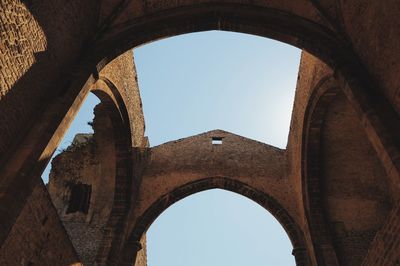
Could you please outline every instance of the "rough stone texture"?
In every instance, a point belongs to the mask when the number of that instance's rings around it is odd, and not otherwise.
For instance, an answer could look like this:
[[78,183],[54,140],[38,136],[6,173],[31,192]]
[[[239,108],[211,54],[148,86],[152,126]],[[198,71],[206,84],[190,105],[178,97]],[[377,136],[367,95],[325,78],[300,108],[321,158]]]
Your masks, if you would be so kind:
[[45,265],[52,266],[56,265],[65,266],[76,266],[80,265],[78,257],[60,221],[56,211],[50,200],[50,198],[45,186],[42,182],[34,190],[23,210],[17,220],[9,236],[0,249],[0,265],[8,266],[23,265]]
[[[94,134],[80,134],[76,135],[72,144],[64,151],[55,157],[52,163],[48,186],[51,197],[60,217],[77,252],[84,265],[94,265],[111,211],[114,198],[116,165],[115,156],[110,156],[116,153],[115,148],[115,136],[113,136],[113,126],[111,120],[103,103],[101,103],[94,108],[95,117],[93,123]],[[90,187],[89,206],[87,212],[81,211],[70,212],[71,200],[73,195],[72,191],[74,186],[83,184]],[[147,264],[145,235],[141,241],[143,248],[138,254],[137,266],[144,266]]]
[[[62,95],[67,86],[66,81],[60,83],[60,79],[67,78],[69,69],[80,56],[82,49],[85,49],[85,44],[94,33],[97,1],[81,1],[77,0],[65,2],[61,0],[49,1],[35,1],[1,0],[0,5],[0,83],[0,98],[2,102],[0,106],[0,124],[8,126],[0,131],[0,151],[2,155],[17,143],[30,128],[25,125],[31,125],[30,119],[41,112],[45,107],[43,103]],[[31,104],[17,104],[25,101]]]
[[143,235],[143,236],[140,242],[142,247],[142,249],[138,252],[135,264],[135,266],[147,266],[147,254],[146,239],[146,235]]
[[381,229],[376,235],[370,247],[367,255],[364,261],[363,260],[363,265],[399,265],[400,261],[400,241],[398,237],[400,233],[400,204],[397,203],[395,208],[393,208],[385,224]]
[[[109,218],[114,197],[116,164],[115,159],[111,154],[115,154],[115,146],[112,125],[111,121],[101,103],[95,107],[95,118],[93,122],[94,135],[89,134],[83,135],[84,134],[76,135],[72,144],[63,152],[53,159],[51,172],[48,185],[50,194],[60,217],[84,265],[93,265],[96,258],[97,252],[104,233],[104,229]],[[88,212],[68,212],[71,196],[72,187],[77,184],[84,184],[90,186],[91,192]],[[145,242],[145,236],[143,239],[143,249],[139,254],[138,265],[145,265],[146,261]]]
[[[99,248],[98,264],[132,265],[140,246],[141,235],[155,216],[173,201],[202,189],[217,187],[234,190],[259,202],[277,216],[284,226],[292,225],[287,231],[295,241],[293,253],[299,265],[359,265],[364,257],[366,265],[398,263],[399,234],[398,213],[400,194],[400,92],[399,88],[400,54],[398,48],[400,29],[398,17],[400,6],[397,0],[377,1],[353,0],[296,1],[288,0],[254,1],[248,0],[208,0],[168,1],[164,0],[100,1],[57,0],[43,1],[0,0],[0,163],[0,233],[1,259],[7,263],[10,258],[5,256],[19,244],[11,240],[25,228],[24,211],[28,208],[41,208],[29,200],[40,183],[41,173],[90,89],[99,96],[111,120],[115,144],[115,184],[110,213]],[[144,122],[131,52],[127,50],[160,38],[204,30],[231,30],[273,38],[298,47],[309,53],[303,53],[287,149],[278,151],[286,165],[281,172],[284,176],[268,190],[260,179],[248,178],[262,173],[267,166],[248,168],[236,157],[232,162],[223,152],[214,152],[211,157],[221,164],[215,165],[209,159],[210,152],[201,136],[149,150],[144,135]],[[226,133],[236,144],[226,147],[234,154],[248,145],[255,149],[244,153],[243,161],[257,162],[264,146]],[[36,254],[40,248],[36,245],[21,246],[24,254]],[[276,162],[274,153],[269,153],[260,163]],[[33,243],[42,237],[34,232],[26,232]],[[210,173],[227,175],[210,180]],[[152,197],[151,181],[155,182],[157,190]],[[48,246],[49,252],[57,252],[58,245]],[[66,237],[54,224],[50,229]],[[187,161],[176,156],[176,152],[187,155]],[[191,160],[204,168],[184,164]],[[196,155],[199,150],[206,156],[202,161]],[[356,218],[352,210],[356,208],[362,210]],[[159,170],[162,164],[169,172]],[[48,203],[41,199],[37,205]],[[139,220],[137,209],[143,214]],[[71,255],[66,261],[76,259]]]
[[[143,175],[138,202],[134,213],[139,216],[155,201],[160,197],[176,188],[197,180],[215,177],[227,177],[238,180],[262,191],[268,191],[268,194],[277,200],[296,218],[296,209],[292,208],[294,202],[291,184],[287,180],[286,168],[287,164],[284,151],[266,144],[251,140],[220,130],[216,130],[199,135],[163,144],[149,150],[149,160]],[[223,143],[219,145],[212,144],[212,137],[218,137],[223,139]]]
[[[313,56],[303,53],[300,68],[288,144],[288,152],[291,175],[296,185],[301,205],[300,209],[304,209],[304,230],[310,230],[310,237],[309,241],[313,242],[318,263],[332,265],[360,265],[376,233],[386,222],[391,206],[397,206],[390,201],[397,196],[393,189],[397,186],[395,181],[390,187],[391,181],[388,177],[389,168],[384,169],[384,161],[380,159],[371,144],[374,140],[368,139],[351,105],[340,92],[338,84],[332,76],[332,71],[324,64]],[[299,156],[304,159],[298,161]]]
[[[306,112],[310,105],[313,92],[320,81],[327,76],[332,75],[332,70],[325,64],[313,56],[303,51],[301,58],[299,69],[298,79],[296,87],[295,97],[290,126],[290,132],[288,138],[287,151],[289,170],[289,178],[294,186],[295,194],[297,198],[296,203],[297,207],[301,213],[299,224],[306,233],[310,230],[307,219],[306,214],[307,211],[305,207],[306,197],[304,191],[304,181],[302,180],[304,164],[304,145],[307,145],[305,137],[305,132],[307,132],[307,126],[305,122],[307,116]],[[311,249],[315,248],[312,242],[311,235],[306,234],[306,240]],[[315,258],[312,257],[313,264],[316,264]],[[315,211],[320,214],[321,210],[318,209]],[[329,265],[335,265],[333,262]],[[319,141],[317,137],[318,144],[319,146]],[[331,257],[336,257],[336,254]]]
[[119,105],[124,105],[127,111],[131,133],[132,147],[142,147],[146,145],[146,140],[144,137],[145,126],[139,89],[137,81],[136,68],[133,62],[133,52],[128,51],[117,58],[109,64],[99,73],[100,77],[99,81],[94,86],[94,88],[108,86],[111,84],[117,89],[122,101]]
[[[304,235],[300,231],[296,221],[300,218],[295,207],[295,195],[289,182],[287,172],[287,164],[285,151],[274,147],[220,130],[215,130],[203,134],[171,142],[149,149],[146,156],[146,166],[144,171],[136,205],[128,219],[131,233],[128,241],[133,243],[139,241],[142,235],[162,211],[175,202],[191,194],[207,189],[218,188],[230,190],[250,198],[259,203],[273,214],[287,231],[292,242],[294,249],[305,249]],[[223,139],[221,145],[211,143],[213,138]],[[121,263],[129,265],[134,258],[125,258]],[[297,255],[295,260],[307,262],[303,255]],[[123,255],[132,256],[129,249],[124,251]]]
[[334,245],[341,265],[361,265],[361,264],[376,233],[380,228],[387,217],[391,207],[390,193],[385,172],[376,154],[362,129],[354,111],[344,95],[338,95],[328,107],[322,131],[322,161],[321,174],[323,178],[321,192],[325,201],[324,207],[329,227],[331,227]]
[[381,3],[378,1],[365,1],[361,0],[349,1],[340,0],[341,11],[346,32],[359,56],[368,70],[373,76],[378,83],[393,106],[400,112],[400,89],[398,85],[400,82],[400,77],[396,74],[400,69],[400,54],[395,52],[398,48],[399,38],[400,21],[396,19],[400,11],[400,6],[396,0],[391,0]]
[[[110,214],[113,202],[115,183],[115,157],[109,155],[115,154],[115,147],[112,126],[110,119],[104,111],[102,104],[95,106],[95,118],[93,122],[93,127],[95,131],[95,135],[89,135],[84,138],[78,134],[71,145],[65,151],[56,156],[52,162],[48,186],[51,197],[61,219],[84,265],[93,265],[102,237],[104,229]],[[87,213],[79,211],[71,212],[68,211],[71,204],[72,191],[73,185],[82,184],[90,186],[89,207]]]

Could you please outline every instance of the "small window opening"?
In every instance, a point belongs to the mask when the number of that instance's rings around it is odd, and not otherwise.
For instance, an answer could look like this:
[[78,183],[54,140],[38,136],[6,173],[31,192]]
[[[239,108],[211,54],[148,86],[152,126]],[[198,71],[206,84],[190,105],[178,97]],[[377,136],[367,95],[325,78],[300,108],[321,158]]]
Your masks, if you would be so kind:
[[87,214],[89,209],[91,193],[91,185],[84,184],[80,183],[76,184],[70,184],[71,192],[68,207],[66,213],[69,214],[67,213],[81,212]]
[[212,137],[212,139],[211,143],[214,145],[221,145],[223,141],[222,142],[222,137]]

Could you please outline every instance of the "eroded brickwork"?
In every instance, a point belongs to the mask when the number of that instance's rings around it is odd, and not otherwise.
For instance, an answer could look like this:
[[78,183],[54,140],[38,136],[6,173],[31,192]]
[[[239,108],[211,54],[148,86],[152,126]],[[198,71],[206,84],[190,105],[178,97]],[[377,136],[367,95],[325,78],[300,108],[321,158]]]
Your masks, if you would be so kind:
[[[95,25],[95,14],[97,1],[71,1],[65,2],[61,0],[51,1],[36,1],[0,0],[0,99],[2,103],[0,107],[0,124],[5,125],[0,132],[0,155],[14,148],[16,141],[20,141],[28,130],[21,130],[21,126],[30,124],[31,120],[43,111],[46,101],[63,94],[69,82],[59,82],[60,78],[70,76],[69,71],[79,57],[86,41],[92,36]],[[17,104],[25,100],[30,104]]]
[[115,180],[115,155],[115,147],[111,121],[102,107],[102,103],[95,107],[95,118],[93,122],[93,127],[95,131],[94,135],[89,134],[76,136],[73,143],[66,150],[55,157],[53,161],[48,185],[50,194],[60,217],[84,265],[93,265],[102,237],[104,228],[108,220],[112,206],[114,194]]
[[[94,265],[110,214],[114,199],[116,164],[115,138],[113,134],[113,127],[111,119],[108,115],[106,106],[101,103],[94,108],[95,117],[92,124],[95,134],[78,134],[71,145],[64,151],[54,158],[49,179],[49,192],[56,207],[61,220],[64,225],[77,252],[84,265]],[[143,249],[139,252],[137,266],[146,265],[145,236],[142,241]]]
[[4,97],[25,72],[26,73],[35,62],[35,53],[43,52],[46,48],[47,42],[45,34],[26,5],[22,1],[2,0],[0,3],[0,8],[2,11],[0,14],[0,31],[1,35],[0,56],[0,65],[3,66],[0,73],[0,99]]
[[[0,0],[0,218],[0,263],[6,265],[30,264],[59,265],[76,263],[77,257],[39,179],[41,172],[89,90],[98,85],[110,99],[101,103],[114,106],[113,127],[115,146],[98,142],[96,138],[59,157],[59,164],[71,163],[76,168],[62,170],[58,174],[70,182],[58,182],[54,202],[73,240],[83,236],[94,239],[92,246],[74,243],[79,254],[89,261],[93,258],[108,212],[111,218],[102,237],[100,265],[112,263],[131,266],[135,257],[142,263],[145,250],[136,255],[140,234],[154,215],[165,208],[172,200],[205,187],[219,186],[240,192],[282,215],[283,225],[290,225],[288,232],[294,239],[296,260],[299,265],[380,265],[398,264],[399,243],[400,139],[399,55],[398,48],[400,29],[398,17],[400,7],[397,0],[379,1],[297,1],[285,0],[253,1],[247,0],[205,1],[94,1],[65,0],[41,1]],[[286,163],[280,182],[287,184],[276,191],[262,182],[246,179],[268,166],[268,157],[262,166],[249,169],[239,163],[223,161],[224,169],[205,163],[202,170],[191,165],[176,169],[182,162],[171,156],[179,145],[166,145],[162,152],[148,150],[140,99],[131,49],[147,42],[184,33],[205,30],[228,30],[275,38],[308,51],[302,57],[287,149],[280,152]],[[153,194],[150,179],[145,180],[143,173],[156,173],[155,163],[154,154],[168,163],[163,174],[175,177],[171,182],[157,183],[158,198]],[[214,174],[218,169],[233,176],[199,179],[204,170]],[[188,145],[183,152],[190,157],[197,154],[198,145]],[[106,154],[115,153],[115,163],[104,164]],[[108,131],[110,123],[103,120],[97,132]],[[143,215],[144,222],[135,225],[138,207]],[[71,195],[81,195],[78,200],[70,200]],[[341,96],[345,105],[334,102]],[[141,197],[152,200],[137,203]],[[104,211],[93,206],[105,205]],[[153,181],[162,180],[160,173]],[[17,249],[21,256],[13,256]]]

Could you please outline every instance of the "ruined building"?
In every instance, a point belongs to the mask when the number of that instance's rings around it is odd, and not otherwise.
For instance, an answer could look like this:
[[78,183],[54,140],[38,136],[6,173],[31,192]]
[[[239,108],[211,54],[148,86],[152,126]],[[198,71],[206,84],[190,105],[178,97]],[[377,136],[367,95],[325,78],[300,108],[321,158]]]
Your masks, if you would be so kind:
[[[112,134],[112,123],[106,112],[105,104],[98,104],[94,110],[95,118],[93,122],[94,134],[80,134],[76,135],[73,142],[69,147],[54,158],[49,179],[48,190],[58,214],[81,261],[85,265],[94,265],[97,253],[101,243],[103,235],[107,232],[107,223],[113,204],[115,185],[115,158],[109,155],[115,153],[115,143]],[[146,260],[145,237],[141,242],[141,249],[135,266],[146,266]]]
[[[38,0],[34,1],[0,0],[0,265],[79,265],[83,262],[89,265],[145,265],[145,232],[158,215],[176,201],[197,192],[213,188],[226,189],[250,198],[272,213],[285,229],[293,245],[293,252],[297,265],[400,265],[400,125],[399,121],[400,109],[400,5],[397,0],[259,0],[174,1],[166,0],[86,0]],[[204,30],[228,30],[258,35],[282,41],[303,50],[287,148],[282,150],[226,132],[217,130],[150,148],[144,133],[144,121],[131,51],[136,46],[165,37]],[[48,191],[40,177],[66,130],[89,92],[96,94],[102,102],[96,107],[95,136],[82,136],[55,161]],[[213,140],[223,141],[221,145],[212,145]]]

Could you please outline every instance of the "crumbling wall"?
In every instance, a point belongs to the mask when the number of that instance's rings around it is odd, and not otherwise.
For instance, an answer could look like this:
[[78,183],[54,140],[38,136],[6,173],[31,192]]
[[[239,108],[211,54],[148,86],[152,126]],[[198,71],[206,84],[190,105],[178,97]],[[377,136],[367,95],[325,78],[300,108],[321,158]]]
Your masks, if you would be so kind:
[[54,158],[49,179],[49,191],[61,219],[82,261],[86,265],[92,265],[96,257],[98,247],[102,238],[103,229],[107,222],[111,211],[114,196],[115,180],[115,148],[112,124],[110,119],[105,112],[104,107],[101,103],[95,107],[95,118],[93,122],[95,133],[86,135],[80,134],[76,136],[72,144],[63,152]]
[[[103,237],[113,204],[114,198],[116,166],[116,158],[115,137],[113,133],[113,124],[107,112],[107,106],[101,102],[94,110],[95,116],[93,123],[94,134],[78,134],[71,145],[64,151],[54,158],[49,179],[49,190],[60,217],[84,265],[94,265],[97,253]],[[146,253],[144,248],[139,259],[138,265],[145,265],[146,259]]]
[[[121,17],[131,21],[130,16],[149,15],[145,11],[163,9],[177,5],[172,13],[164,12],[173,19],[175,10],[182,4],[190,6],[192,2],[156,1],[148,8],[134,0],[125,16],[118,16],[117,1],[104,3],[103,9],[111,12],[99,12],[98,1],[61,0],[41,1],[0,0],[0,102],[0,124],[2,128],[0,135],[0,162],[13,161],[0,166],[8,168],[1,187],[3,209],[16,211],[2,211],[4,225],[1,229],[2,252],[0,257],[12,261],[10,250],[21,250],[29,257],[38,247],[35,241],[42,238],[33,231],[24,231],[27,224],[36,229],[41,227],[39,220],[29,221],[26,213],[51,213],[44,198],[31,202],[29,197],[36,197],[36,187],[31,195],[35,182],[27,182],[39,176],[40,165],[46,158],[40,156],[72,102],[72,98],[81,87],[71,85],[75,80],[86,79],[90,72],[97,74],[93,62],[83,60],[90,51],[92,43],[98,44],[99,39],[107,35],[108,27],[114,23],[107,15],[115,13],[117,22],[111,30],[124,30]],[[397,0],[377,1],[356,0],[352,1],[319,1],[323,8],[314,1],[299,4],[295,1],[279,1],[267,4],[273,7],[282,2],[285,11],[293,10],[295,15],[304,14],[305,21],[311,16],[317,27],[332,24],[327,28],[320,28],[325,32],[332,30],[332,34],[343,38],[343,48],[350,47],[361,60],[367,71],[378,85],[376,89],[384,94],[392,105],[400,112],[400,89],[399,85],[400,55],[398,48],[400,26],[398,18],[400,7]],[[291,127],[288,148],[291,165],[290,174],[298,199],[296,209],[304,213],[301,171],[303,135],[303,120],[310,93],[324,72],[334,72],[316,59],[304,54]],[[396,206],[387,223],[377,235],[372,243],[376,250],[368,253],[371,261],[379,262],[379,257],[385,257],[378,250],[387,249],[396,254],[397,232]],[[122,61],[116,61],[118,66],[108,74],[110,80],[118,86],[127,99],[132,95],[124,80],[113,74],[126,73],[134,77],[134,68],[126,67]],[[298,25],[290,26],[295,16],[288,12],[287,28],[285,32],[294,36],[281,35],[279,26],[273,33],[282,40],[302,45],[302,36],[296,36]],[[200,29],[203,25],[192,25],[178,29],[170,28],[166,24],[163,36],[170,36],[191,29]],[[134,146],[141,146],[143,127],[139,126],[132,133]],[[151,36],[154,32],[134,31],[135,27],[127,27],[132,38],[139,39],[143,35]],[[60,243],[54,243],[54,247],[65,242],[56,222],[48,227],[55,229],[55,235],[60,234]],[[128,110],[131,120],[142,120],[137,110]],[[232,21],[232,29],[246,31],[239,16],[237,25]],[[22,243],[20,232],[26,232],[33,244]],[[88,220],[75,217],[64,205],[64,214],[77,219],[82,223]],[[91,70],[75,68],[82,60]],[[135,104],[135,108],[141,106],[137,100],[126,100],[127,105]],[[39,121],[50,121],[32,130],[33,124]],[[308,232],[304,214],[302,230]],[[98,14],[106,24],[97,25]],[[142,24],[147,26],[146,18],[138,17]],[[310,31],[305,37],[312,39],[314,31]],[[337,20],[328,17],[331,12],[336,14]],[[125,43],[126,33],[119,43]],[[390,255],[392,263],[397,255]],[[368,91],[369,96],[374,97],[374,92]],[[27,162],[22,168],[17,164]],[[64,203],[70,200],[57,199]],[[89,207],[88,213],[95,214]],[[260,34],[263,26],[260,20]],[[197,13],[194,7],[190,12]],[[100,49],[113,49],[105,46]],[[12,239],[21,240],[14,243]],[[58,132],[57,138],[63,133]],[[53,261],[56,266],[59,261]]]

